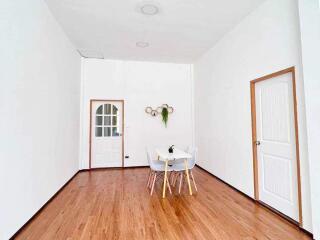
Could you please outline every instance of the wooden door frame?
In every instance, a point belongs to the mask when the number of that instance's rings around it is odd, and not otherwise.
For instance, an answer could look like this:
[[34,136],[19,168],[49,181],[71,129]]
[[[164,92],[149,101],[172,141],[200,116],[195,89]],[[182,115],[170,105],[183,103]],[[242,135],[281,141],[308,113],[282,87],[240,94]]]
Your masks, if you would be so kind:
[[110,102],[114,102],[121,103],[122,107],[122,146],[122,155],[121,153],[122,159],[122,169],[124,166],[124,127],[124,100],[118,100],[100,99],[90,99],[90,113],[89,138],[89,169],[94,169],[91,167],[92,149],[92,108],[93,102],[106,102],[104,101]]
[[298,199],[299,215],[299,225],[301,228],[303,223],[302,214],[302,207],[301,186],[300,163],[299,145],[298,124],[297,100],[296,92],[295,66],[288,68],[250,81],[251,103],[252,132],[252,138],[253,160],[254,182],[254,196],[256,201],[260,201],[259,198],[258,174],[257,144],[256,146],[255,142],[257,141],[256,120],[256,113],[255,90],[255,84],[258,82],[265,81],[284,74],[291,73],[292,77],[293,94],[294,122],[295,131],[296,151],[297,176]]

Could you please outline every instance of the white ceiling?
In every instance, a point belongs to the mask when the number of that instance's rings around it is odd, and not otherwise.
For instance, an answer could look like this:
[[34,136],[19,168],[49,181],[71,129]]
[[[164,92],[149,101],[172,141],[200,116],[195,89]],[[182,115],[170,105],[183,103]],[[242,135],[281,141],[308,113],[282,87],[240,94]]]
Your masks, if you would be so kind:
[[[104,58],[142,60],[173,62],[191,62],[210,48],[226,33],[248,14],[256,8],[263,0],[164,0],[158,1],[118,0],[45,0],[58,21],[75,46],[92,56],[104,56]],[[144,15],[139,11],[139,7],[143,2],[156,4],[160,9],[160,13],[152,16]],[[138,48],[135,42],[148,42],[150,47]]]

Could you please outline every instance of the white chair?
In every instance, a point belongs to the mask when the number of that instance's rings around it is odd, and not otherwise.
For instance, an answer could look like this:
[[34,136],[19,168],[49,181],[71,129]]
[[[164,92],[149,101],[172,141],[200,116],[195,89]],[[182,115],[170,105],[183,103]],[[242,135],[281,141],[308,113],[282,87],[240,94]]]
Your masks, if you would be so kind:
[[[148,179],[147,186],[149,188],[151,188],[150,195],[152,195],[154,190],[155,183],[157,179],[157,177],[163,175],[163,174],[165,170],[165,166],[164,162],[157,160],[153,160],[151,156],[150,150],[147,148],[146,150],[147,154],[147,158],[150,166],[150,170]],[[169,182],[167,177],[167,185],[169,189],[170,194],[172,194],[170,183]],[[173,168],[169,166],[168,166],[167,170],[168,172],[172,172],[173,170]]]
[[[180,177],[179,188],[179,195],[181,192],[182,183],[183,179],[183,176],[185,176],[185,167],[184,160],[177,161],[179,162],[174,163],[172,167],[175,174],[173,177],[172,181],[172,185],[175,186],[176,182],[178,177]],[[192,155],[192,159],[188,159],[188,170],[190,175],[196,191],[198,191],[197,188],[196,184],[192,171],[195,166],[196,162],[197,150],[197,148],[192,148],[194,149],[188,148],[187,152],[188,152]]]

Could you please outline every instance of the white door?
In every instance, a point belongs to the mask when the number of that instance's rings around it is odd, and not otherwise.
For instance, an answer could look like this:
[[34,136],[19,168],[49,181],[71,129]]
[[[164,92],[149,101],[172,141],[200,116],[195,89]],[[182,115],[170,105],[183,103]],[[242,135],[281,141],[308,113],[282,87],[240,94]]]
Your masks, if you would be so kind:
[[299,222],[298,186],[297,177],[297,162],[296,155],[294,106],[292,76],[291,72],[276,77],[256,83],[255,88],[256,113],[257,147],[258,175],[259,200],[289,217]]
[[91,137],[92,135],[91,148],[91,168],[116,167],[121,167],[123,159],[122,133],[123,133],[122,125],[123,117],[122,119],[123,111],[123,102],[119,101],[92,101],[92,115],[91,122],[92,130]]

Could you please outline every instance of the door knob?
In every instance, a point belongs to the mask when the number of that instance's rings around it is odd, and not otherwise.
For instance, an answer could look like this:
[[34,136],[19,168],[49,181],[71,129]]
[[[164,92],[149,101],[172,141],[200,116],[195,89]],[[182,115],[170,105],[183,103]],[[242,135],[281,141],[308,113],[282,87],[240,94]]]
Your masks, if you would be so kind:
[[258,146],[261,144],[260,141],[255,141],[255,144]]

